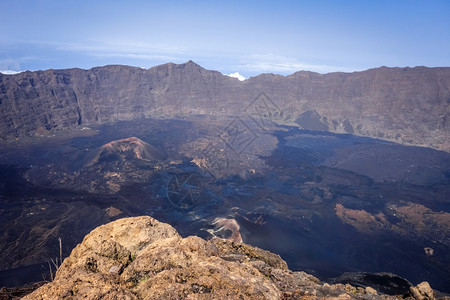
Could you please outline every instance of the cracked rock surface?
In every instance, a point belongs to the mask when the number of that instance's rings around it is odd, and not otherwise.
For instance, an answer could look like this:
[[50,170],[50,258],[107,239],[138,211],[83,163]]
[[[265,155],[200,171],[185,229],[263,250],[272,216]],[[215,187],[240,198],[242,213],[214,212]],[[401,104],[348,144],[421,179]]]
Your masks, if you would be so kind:
[[[286,262],[277,255],[267,251],[241,243],[220,239],[205,240],[195,236],[182,238],[173,227],[147,216],[120,219],[97,228],[87,235],[60,267],[53,282],[46,284],[23,299],[68,299],[74,298],[101,299],[300,299],[314,299],[323,297],[341,299],[397,299],[401,296],[391,296],[379,294],[374,288],[354,287],[348,284],[329,284],[320,282],[317,278],[304,272],[293,272],[288,269]],[[432,288],[426,282],[411,288],[411,293],[405,297],[420,299],[430,299],[434,297]]]

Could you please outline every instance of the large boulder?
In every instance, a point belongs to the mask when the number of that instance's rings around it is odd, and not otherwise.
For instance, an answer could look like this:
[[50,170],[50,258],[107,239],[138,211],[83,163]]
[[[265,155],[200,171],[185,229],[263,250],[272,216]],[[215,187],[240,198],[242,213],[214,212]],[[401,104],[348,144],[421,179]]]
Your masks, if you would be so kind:
[[374,289],[366,289],[340,284],[333,285],[323,284],[315,277],[303,272],[292,272],[278,255],[255,247],[222,239],[205,240],[194,236],[182,238],[172,226],[159,222],[149,216],[120,219],[99,227],[88,234],[59,268],[54,281],[43,286],[23,299],[64,299],[68,298],[107,299],[265,299],[288,299],[326,297],[367,299],[390,298],[385,295],[378,295]]

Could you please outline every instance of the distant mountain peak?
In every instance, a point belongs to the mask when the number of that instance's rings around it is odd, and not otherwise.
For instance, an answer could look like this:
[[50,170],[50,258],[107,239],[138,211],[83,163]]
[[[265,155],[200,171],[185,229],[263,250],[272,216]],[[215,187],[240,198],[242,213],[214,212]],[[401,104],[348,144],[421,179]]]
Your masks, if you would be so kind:
[[190,60],[185,63],[184,63],[180,65],[190,66],[197,67],[203,69],[203,67],[191,60]]

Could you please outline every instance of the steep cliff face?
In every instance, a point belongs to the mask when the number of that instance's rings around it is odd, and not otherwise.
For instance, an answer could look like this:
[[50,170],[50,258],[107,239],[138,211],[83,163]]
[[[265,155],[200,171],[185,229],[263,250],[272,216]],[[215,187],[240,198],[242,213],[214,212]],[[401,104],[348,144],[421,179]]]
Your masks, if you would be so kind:
[[450,68],[427,68],[423,67],[409,68],[390,68],[383,67],[362,72],[348,73],[332,73],[323,75],[309,72],[299,72],[287,77],[280,77],[268,75],[260,76],[247,80],[251,90],[263,90],[287,113],[291,113],[292,117],[307,117],[311,121],[305,123],[296,121],[300,126],[316,130],[323,130],[327,127],[329,131],[354,133],[362,135],[386,139],[409,144],[423,145],[439,149],[450,150],[449,130],[448,119],[450,115]]
[[[286,264],[279,256],[264,250],[244,244],[221,239],[215,239],[208,241],[192,236],[183,239],[171,225],[161,223],[150,217],[136,217],[117,220],[97,228],[85,237],[82,243],[77,246],[63,263],[57,272],[55,280],[39,288],[23,299],[60,299],[64,298],[111,299],[301,299],[313,299],[325,297],[340,299],[398,299],[399,297],[380,295],[371,287],[354,287],[348,284],[329,285],[304,272],[293,272],[288,269]],[[415,287],[411,287],[408,296],[418,299],[434,299],[434,293],[428,283],[424,282]]]
[[[260,117],[271,118],[279,123],[292,124],[296,121],[299,126],[309,129],[326,129],[330,131],[352,133],[441,149],[450,151],[449,125],[450,111],[450,68],[390,68],[382,67],[361,72],[320,74],[301,71],[286,77],[270,74],[259,75],[242,82],[214,71],[208,71],[191,61],[184,64],[167,64],[148,69],[123,66],[107,66],[86,70],[76,69],[27,72],[14,75],[0,75],[0,130],[2,141],[47,133],[56,130],[66,130],[80,125],[97,124],[151,117],[187,117],[195,115],[237,116],[258,112]],[[276,119],[270,112],[275,106],[278,114]],[[263,92],[266,99],[257,99]]]

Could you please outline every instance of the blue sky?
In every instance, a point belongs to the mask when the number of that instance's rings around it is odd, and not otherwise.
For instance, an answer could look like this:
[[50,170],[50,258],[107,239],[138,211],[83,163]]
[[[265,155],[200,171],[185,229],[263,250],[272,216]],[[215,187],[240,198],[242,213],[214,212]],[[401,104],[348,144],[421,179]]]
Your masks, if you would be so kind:
[[76,67],[85,68],[110,64],[123,64],[147,68],[168,62],[181,63],[192,60],[207,68],[226,73],[238,72],[247,77],[263,73],[290,74],[299,70],[309,70],[322,73],[337,71],[348,72],[382,66],[450,66],[450,1],[383,0],[287,1],[116,1],[52,0],[0,0],[0,13],[3,26],[0,32],[0,71],[44,70]]

